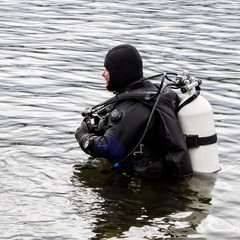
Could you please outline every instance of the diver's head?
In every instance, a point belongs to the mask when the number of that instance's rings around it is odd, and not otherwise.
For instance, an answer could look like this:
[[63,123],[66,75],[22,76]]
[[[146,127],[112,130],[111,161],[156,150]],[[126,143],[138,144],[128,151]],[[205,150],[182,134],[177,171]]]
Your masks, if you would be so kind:
[[143,77],[142,63],[142,59],[139,53],[136,48],[130,45],[126,44],[122,44],[111,49],[106,55],[104,65],[107,71],[106,74],[110,73],[108,82],[105,76],[103,71],[103,76],[105,77],[107,89],[110,91],[116,91],[118,92],[126,87],[130,84],[138,80]]

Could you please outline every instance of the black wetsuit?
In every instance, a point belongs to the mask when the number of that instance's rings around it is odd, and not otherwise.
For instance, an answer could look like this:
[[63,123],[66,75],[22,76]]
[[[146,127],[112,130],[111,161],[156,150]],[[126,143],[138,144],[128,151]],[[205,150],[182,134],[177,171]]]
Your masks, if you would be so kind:
[[[123,169],[129,169],[135,172],[135,168],[145,175],[153,174],[162,175],[169,175],[184,176],[192,174],[192,168],[184,138],[175,113],[175,110],[179,102],[179,99],[175,92],[167,88],[164,93],[161,93],[160,101],[150,124],[147,132],[143,140],[136,150],[121,164]],[[102,157],[108,159],[114,164],[124,158],[127,154],[131,152],[141,138],[147,124],[155,100],[133,99],[125,99],[109,106],[108,111],[105,115],[101,117],[98,128],[92,132],[81,134],[76,133],[76,137],[80,145],[85,152],[95,157]],[[150,81],[142,81],[126,89],[125,92],[131,94],[142,92],[157,92],[158,88]],[[146,166],[150,172],[146,173]]]
[[[149,100],[143,98],[139,99],[135,98],[122,100],[110,105],[107,112],[101,116],[97,129],[90,126],[86,127],[86,118],[76,132],[75,136],[81,147],[86,153],[96,157],[102,157],[107,159],[113,163],[119,162],[122,169],[132,171],[139,175],[149,177],[153,176],[157,178],[166,175],[184,176],[192,174],[192,168],[186,144],[175,113],[176,106],[179,101],[178,97],[175,92],[167,88],[161,94],[157,107],[145,135],[143,134],[154,105],[156,98]],[[135,47],[125,44],[110,49],[106,56],[104,66],[109,71],[110,77],[110,81],[107,87],[108,91],[115,91],[119,95],[125,93],[132,93],[157,92],[159,88],[149,81],[144,81],[141,56]],[[126,156],[132,152],[143,135],[144,138],[137,148],[126,160],[122,161]]]

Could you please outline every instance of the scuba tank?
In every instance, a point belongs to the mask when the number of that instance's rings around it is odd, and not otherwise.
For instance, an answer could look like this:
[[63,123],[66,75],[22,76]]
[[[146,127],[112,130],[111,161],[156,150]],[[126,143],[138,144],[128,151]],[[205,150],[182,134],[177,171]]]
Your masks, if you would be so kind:
[[195,81],[188,73],[184,73],[176,78],[185,85],[180,88],[183,93],[188,92],[189,95],[180,102],[177,115],[182,131],[185,136],[187,145],[189,149],[189,153],[192,164],[193,170],[194,172],[205,173],[211,173],[216,172],[220,170],[218,154],[217,143],[217,136],[215,130],[214,117],[212,108],[210,104],[204,97],[200,96],[200,87],[201,81]]

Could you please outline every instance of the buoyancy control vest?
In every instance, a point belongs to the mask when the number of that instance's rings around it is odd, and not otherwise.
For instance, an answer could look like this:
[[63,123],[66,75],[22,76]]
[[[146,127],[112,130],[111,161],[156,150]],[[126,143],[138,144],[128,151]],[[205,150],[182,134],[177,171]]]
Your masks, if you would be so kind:
[[[138,87],[135,91],[127,92],[116,95],[112,98],[101,104],[94,107],[93,110],[97,112],[101,115],[104,114],[104,108],[108,108],[112,104],[118,102],[130,100],[138,101],[149,107],[150,111],[153,109],[156,102],[156,97],[160,97],[154,111],[153,110],[154,117],[156,134],[159,138],[153,143],[156,145],[155,149],[161,149],[159,156],[160,160],[165,164],[171,175],[180,176],[180,177],[187,176],[192,174],[192,168],[190,159],[188,151],[185,140],[183,135],[176,115],[175,110],[178,105],[180,101],[177,95],[174,91],[169,88],[165,88],[165,90],[159,95],[157,95],[157,90],[159,87],[158,85],[155,91],[139,91]],[[142,141],[145,136],[143,133],[143,136],[139,143],[132,152],[128,154],[125,158],[126,159],[135,151],[137,147]],[[120,166],[124,161],[119,161],[116,166]],[[89,112],[85,112],[83,115],[85,116]],[[148,130],[146,126],[146,130]]]

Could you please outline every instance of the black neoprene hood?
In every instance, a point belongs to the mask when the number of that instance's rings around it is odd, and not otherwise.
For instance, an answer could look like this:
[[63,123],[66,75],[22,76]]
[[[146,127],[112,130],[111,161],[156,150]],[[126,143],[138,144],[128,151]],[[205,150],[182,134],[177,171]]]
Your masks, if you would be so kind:
[[136,48],[130,45],[126,44],[123,44],[110,49],[105,58],[104,66],[109,72],[110,76],[110,80],[109,84],[106,88],[110,91],[116,91],[118,92],[126,87],[130,84],[138,80],[143,77],[142,63],[142,59],[139,53]]

